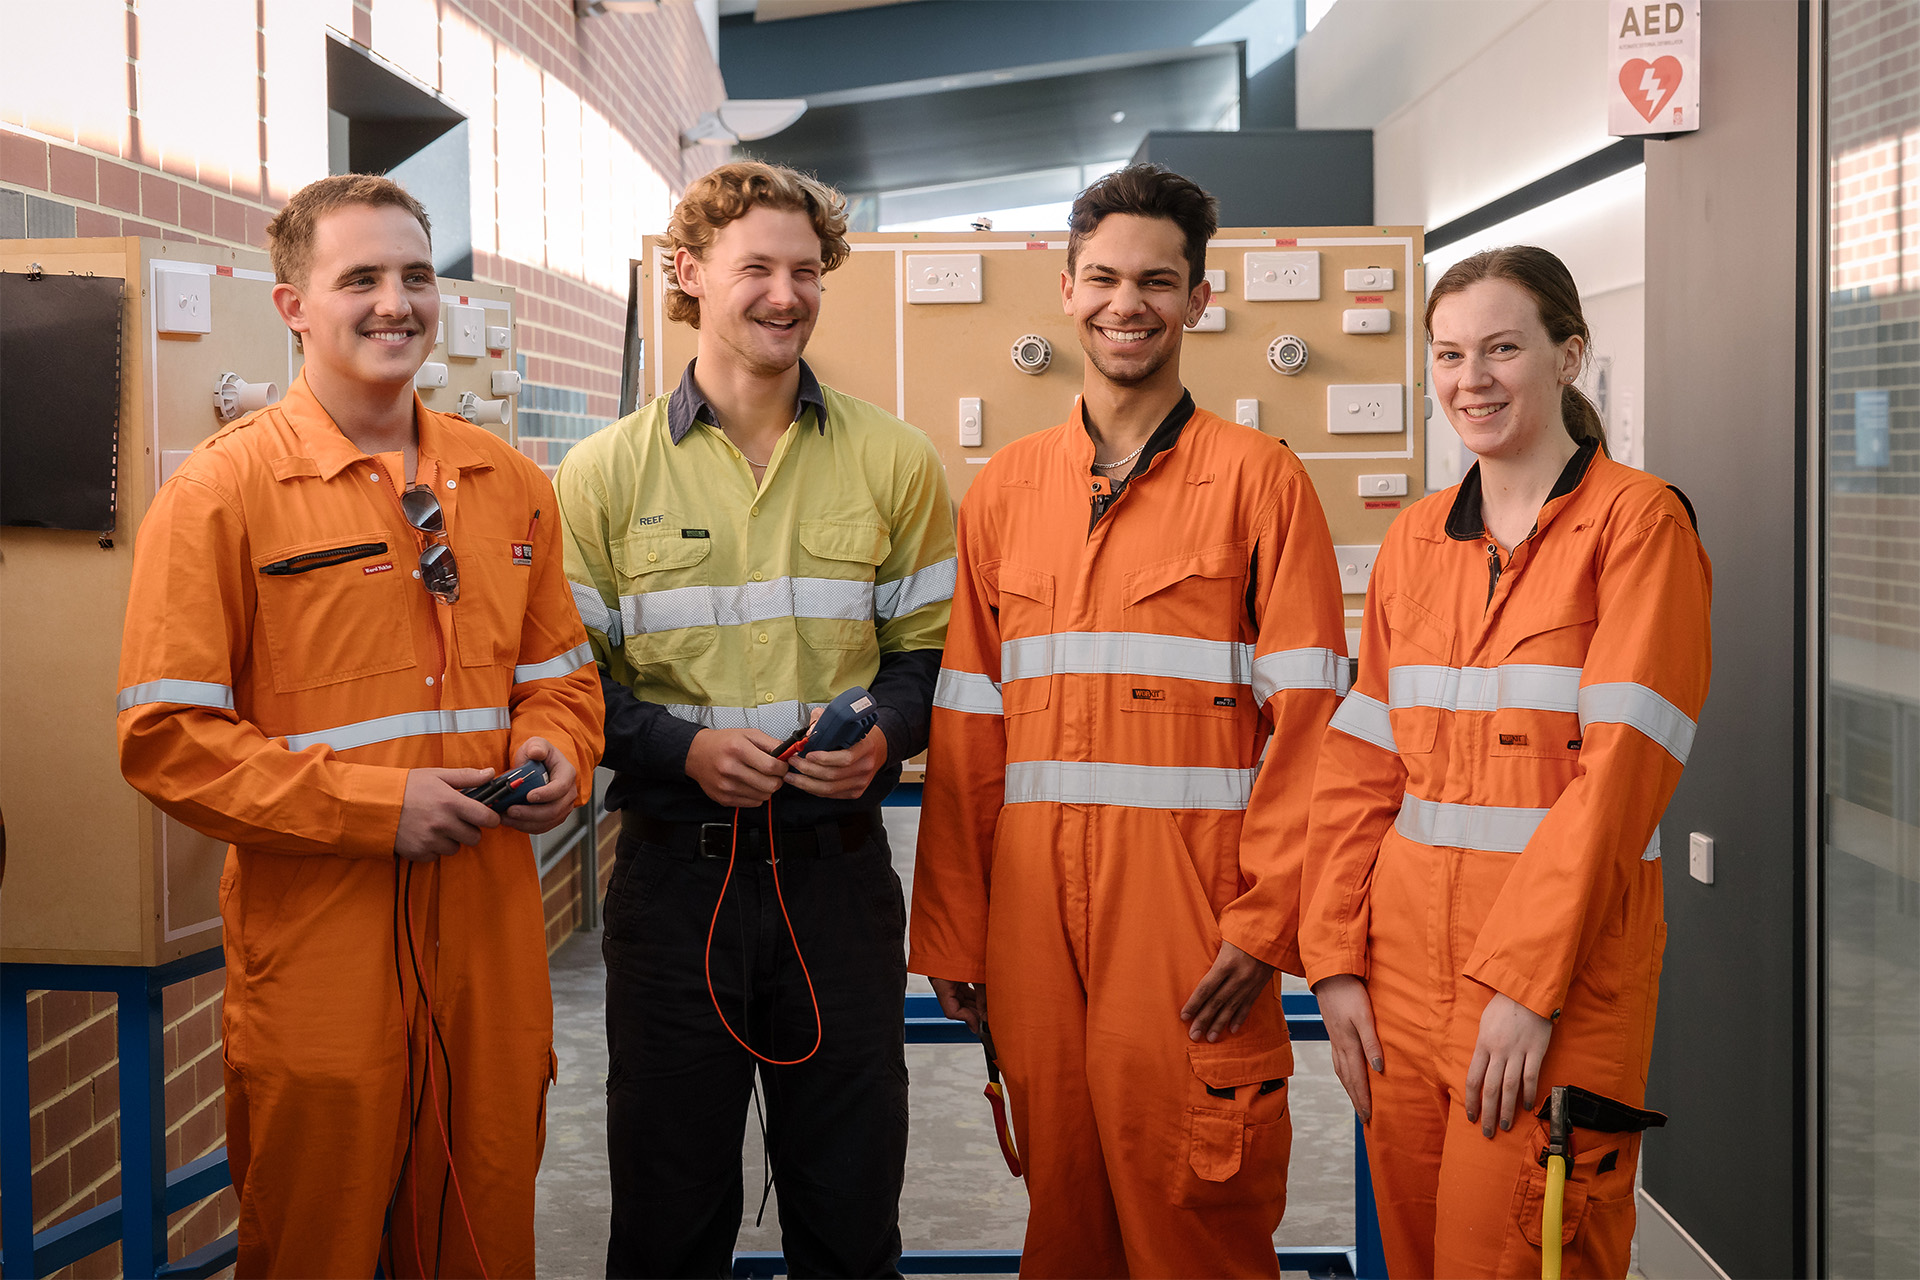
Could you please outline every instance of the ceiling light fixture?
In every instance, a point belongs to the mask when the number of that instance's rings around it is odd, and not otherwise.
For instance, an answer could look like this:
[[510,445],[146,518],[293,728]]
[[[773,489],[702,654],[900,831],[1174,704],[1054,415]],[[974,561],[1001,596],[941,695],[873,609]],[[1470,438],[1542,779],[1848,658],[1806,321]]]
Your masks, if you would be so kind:
[[727,145],[770,137],[795,123],[806,112],[807,104],[804,98],[727,100],[716,109],[705,113],[680,133],[682,149],[702,144]]

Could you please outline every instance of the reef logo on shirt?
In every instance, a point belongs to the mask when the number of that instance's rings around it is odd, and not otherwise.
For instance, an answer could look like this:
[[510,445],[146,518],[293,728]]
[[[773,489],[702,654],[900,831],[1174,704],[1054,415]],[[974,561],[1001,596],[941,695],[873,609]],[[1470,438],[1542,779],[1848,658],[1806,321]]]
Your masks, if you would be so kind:
[[511,544],[512,562],[518,566],[531,566],[533,559],[533,544],[529,542],[516,542]]

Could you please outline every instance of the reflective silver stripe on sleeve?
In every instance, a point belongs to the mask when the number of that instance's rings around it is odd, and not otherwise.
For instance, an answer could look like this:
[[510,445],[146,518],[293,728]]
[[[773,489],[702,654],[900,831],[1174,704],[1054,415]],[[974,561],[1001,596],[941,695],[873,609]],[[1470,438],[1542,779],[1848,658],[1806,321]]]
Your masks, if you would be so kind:
[[814,618],[858,621],[874,618],[874,583],[860,580],[786,577],[736,586],[692,586],[621,597],[621,614],[627,634],[644,634],[691,627],[744,625],[782,618]]
[[1348,693],[1332,717],[1329,725],[1391,754],[1399,754],[1392,733],[1391,719],[1386,705],[1358,691]]
[[1024,761],[1007,764],[1005,780],[1005,803],[1064,803],[1172,810],[1245,810],[1250,799],[1254,770],[1145,766],[1098,762]]
[[1687,761],[1697,724],[1664,697],[1646,686],[1631,682],[1613,682],[1589,685],[1579,691],[1578,710],[1582,733],[1592,723],[1621,723],[1638,730],[1664,749],[1683,765]]
[[569,586],[584,627],[604,635],[612,645],[617,646],[623,642],[622,614],[608,607],[595,589],[576,582],[570,582]]
[[1105,632],[1067,632],[1008,640],[1002,644],[1002,682],[1062,674],[1117,674],[1192,679],[1224,684],[1251,685],[1254,671],[1253,646],[1243,643],[1147,633]]
[[593,657],[590,645],[584,643],[554,658],[539,663],[518,665],[514,668],[513,683],[518,684],[564,676],[593,663]]
[[783,739],[802,726],[813,709],[824,704],[804,703],[796,699],[746,706],[709,706],[678,704],[664,704],[663,709],[675,717],[706,728],[723,729],[752,728]]
[[222,710],[234,710],[235,704],[232,687],[216,683],[177,679],[163,679],[147,682],[120,690],[116,700],[116,714],[137,706],[155,703],[168,703],[204,707]]
[[1426,845],[1502,853],[1521,853],[1536,829],[1551,810],[1543,808],[1519,808],[1434,802],[1407,793],[1394,826],[1403,837]]
[[1252,687],[1256,700],[1264,703],[1272,694],[1284,689],[1312,689],[1341,690],[1345,660],[1331,650],[1323,648],[1303,648],[1265,654],[1255,658],[1252,665]]
[[1388,672],[1390,708],[1430,707],[1448,711],[1492,711],[1500,709],[1528,709],[1575,712],[1579,701],[1580,668],[1527,664],[1508,664],[1498,667],[1453,667],[1418,665],[1394,666]]
[[874,598],[875,617],[882,622],[911,613],[930,604],[952,599],[957,579],[957,558],[951,558],[927,566],[903,578],[875,585]]
[[509,729],[510,711],[504,706],[466,709],[408,712],[349,724],[312,733],[285,735],[288,751],[298,752],[317,745],[344,751],[408,737],[440,734],[485,732]]
[[1003,714],[1003,701],[1000,686],[983,674],[943,668],[939,674],[933,699],[933,706],[959,712],[998,716]]

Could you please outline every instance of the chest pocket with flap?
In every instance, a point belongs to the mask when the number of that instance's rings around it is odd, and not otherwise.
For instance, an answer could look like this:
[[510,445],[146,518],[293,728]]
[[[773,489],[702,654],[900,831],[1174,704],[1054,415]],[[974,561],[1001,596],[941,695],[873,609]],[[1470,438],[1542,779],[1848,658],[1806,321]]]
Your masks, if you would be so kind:
[[622,646],[630,662],[636,667],[690,657],[704,652],[715,643],[717,619],[715,591],[703,566],[711,551],[711,539],[684,539],[677,530],[669,534],[634,535],[609,547],[627,630]]
[[892,544],[886,528],[877,522],[856,520],[804,520],[796,525],[801,554],[796,557],[793,580],[793,611],[796,630],[807,646],[827,650],[856,650],[876,645],[873,584],[878,566],[884,562]]
[[1442,710],[1431,703],[1433,690],[1458,687],[1454,667],[1454,628],[1436,613],[1404,594],[1396,594],[1387,600],[1389,712],[1396,747],[1401,754],[1424,754],[1433,751]]
[[410,589],[417,589],[410,572],[414,555],[411,543],[396,546],[388,529],[343,533],[273,549],[252,559],[257,606],[275,690],[280,694],[312,689],[368,675],[404,670],[415,665]]
[[997,567],[999,628],[1002,639],[1002,681],[1003,715],[1012,715],[1045,709],[1049,705],[1053,674],[1053,624],[1055,576],[1039,569],[1003,561]]

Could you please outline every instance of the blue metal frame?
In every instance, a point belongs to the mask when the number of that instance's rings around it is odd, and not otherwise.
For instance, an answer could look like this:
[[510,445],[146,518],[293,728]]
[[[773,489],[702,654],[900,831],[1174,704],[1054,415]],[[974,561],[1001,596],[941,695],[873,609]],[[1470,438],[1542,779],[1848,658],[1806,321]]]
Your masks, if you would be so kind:
[[[175,1170],[166,1169],[162,994],[167,987],[223,967],[223,953],[218,947],[155,967],[24,963],[0,965],[0,1148],[0,1264],[7,1277],[42,1277],[119,1240],[126,1277],[208,1277],[234,1262],[238,1237],[232,1233],[177,1263],[168,1264],[167,1218],[230,1185],[225,1147]],[[40,1232],[34,1232],[25,997],[33,990],[105,992],[115,994],[119,1069],[121,1197]]]
[[[1363,1125],[1355,1118],[1355,1201],[1356,1243],[1353,1247],[1319,1246],[1275,1250],[1282,1272],[1303,1271],[1316,1278],[1356,1277],[1360,1280],[1386,1280],[1387,1273],[1373,1196]],[[915,1250],[903,1252],[899,1266],[903,1274],[1014,1274],[1020,1270],[1021,1252],[1017,1250]],[[910,1044],[977,1044],[966,1025],[945,1018],[934,995],[916,992],[905,997],[905,1041]],[[1315,998],[1310,992],[1283,992],[1282,1005],[1291,1038],[1296,1042],[1327,1041],[1328,1035]],[[736,1252],[732,1272],[734,1280],[761,1280],[786,1273],[781,1252]]]

